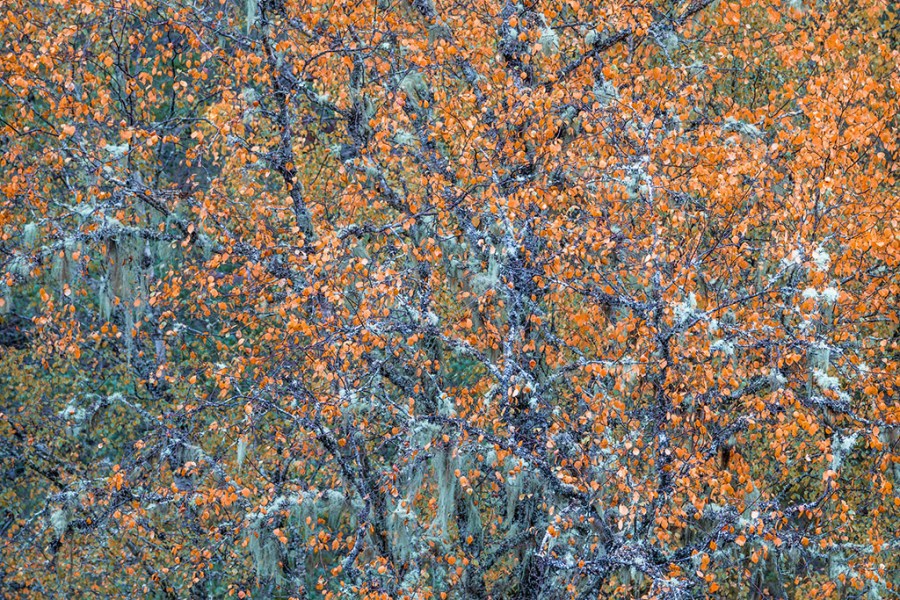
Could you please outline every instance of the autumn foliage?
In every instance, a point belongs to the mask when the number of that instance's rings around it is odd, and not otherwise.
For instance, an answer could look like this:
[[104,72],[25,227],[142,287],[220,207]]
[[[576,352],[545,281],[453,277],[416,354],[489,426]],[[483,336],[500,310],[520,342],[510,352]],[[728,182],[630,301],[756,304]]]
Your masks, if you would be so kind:
[[0,598],[896,598],[900,592],[900,223],[898,164],[900,24],[896,5],[882,0],[482,1],[406,0],[26,0],[2,4],[0,24]]

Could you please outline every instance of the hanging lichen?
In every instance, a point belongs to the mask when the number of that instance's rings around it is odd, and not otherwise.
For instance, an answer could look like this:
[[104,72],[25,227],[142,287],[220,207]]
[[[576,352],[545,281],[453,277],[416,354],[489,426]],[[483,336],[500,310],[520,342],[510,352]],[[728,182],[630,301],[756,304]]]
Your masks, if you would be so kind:
[[56,533],[58,539],[62,539],[68,527],[71,516],[70,512],[65,508],[57,508],[50,514],[50,523]]
[[30,248],[34,247],[37,240],[38,232],[38,228],[37,224],[33,222],[29,222],[23,226],[23,241],[25,246]]
[[54,497],[58,503],[51,512],[48,519],[51,527],[56,535],[57,539],[61,540],[69,529],[71,523],[74,517],[78,502],[78,496],[76,492],[68,491]]
[[388,495],[387,499],[390,512],[389,511],[387,522],[388,533],[394,553],[399,560],[405,562],[413,558],[417,548],[416,516],[410,509],[410,503],[404,499],[394,500]]
[[434,479],[437,495],[437,503],[432,528],[437,530],[437,535],[446,536],[450,521],[455,511],[455,498],[457,487],[457,480],[454,474],[454,463],[451,450],[447,448],[439,448],[435,450],[431,463],[434,474]]
[[104,276],[101,280],[98,286],[97,296],[98,310],[100,316],[103,321],[109,321],[112,313],[113,300],[110,287],[107,278]]
[[74,254],[79,248],[76,242],[72,237],[67,237],[53,252],[51,267],[51,274],[61,288],[73,282],[76,271],[76,265],[72,258]]
[[519,498],[522,493],[524,478],[523,474],[520,472],[515,475],[507,477],[505,481],[506,507],[506,512],[505,519],[509,522],[513,522],[516,508],[519,502]]
[[133,310],[130,304],[126,303],[124,307],[124,316],[125,320],[124,335],[126,350],[126,360],[130,366],[135,347],[135,324]]
[[107,243],[106,250],[109,268],[108,269],[108,279],[111,293],[116,296],[120,296],[122,288],[124,287],[124,271],[120,254],[118,241],[112,237],[107,239]]
[[242,467],[246,457],[247,449],[247,440],[245,436],[241,436],[238,440],[237,445],[237,458],[236,456],[237,464],[239,469]]
[[5,314],[9,314],[13,309],[12,301],[13,301],[11,290],[5,280],[0,279],[0,315]]
[[[278,496],[265,507],[247,514],[245,521],[245,530],[247,534],[247,546],[253,560],[257,576],[262,580],[273,581],[279,586],[285,581],[287,569],[305,560],[305,548],[321,520],[333,530],[338,527],[343,515],[359,512],[362,503],[357,501],[350,502],[344,494],[335,490],[309,491]],[[296,574],[304,569],[293,569]]]

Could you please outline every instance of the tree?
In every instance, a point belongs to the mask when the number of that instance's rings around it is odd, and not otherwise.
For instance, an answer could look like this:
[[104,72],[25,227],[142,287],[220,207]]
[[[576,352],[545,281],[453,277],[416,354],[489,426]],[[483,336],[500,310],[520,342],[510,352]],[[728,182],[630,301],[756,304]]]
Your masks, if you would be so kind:
[[26,2],[2,16],[0,257],[2,288],[0,420],[2,592],[17,597],[549,598],[892,597],[897,595],[900,455],[897,172],[898,80],[894,6],[868,2],[512,2],[220,0]]

